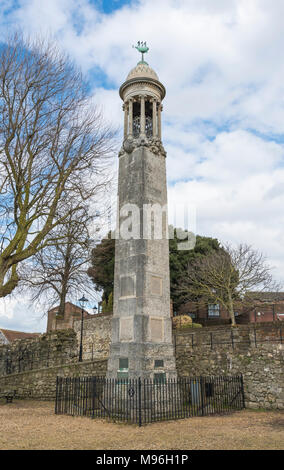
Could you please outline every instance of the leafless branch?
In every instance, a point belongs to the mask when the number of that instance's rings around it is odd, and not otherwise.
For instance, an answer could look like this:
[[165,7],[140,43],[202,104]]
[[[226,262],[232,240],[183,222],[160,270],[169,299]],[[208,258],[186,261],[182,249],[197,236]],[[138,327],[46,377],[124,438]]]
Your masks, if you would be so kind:
[[[29,41],[17,33],[3,45],[0,54],[0,245],[0,297],[8,295],[19,283],[18,264],[33,256],[49,244],[55,233],[61,235],[55,229],[65,223],[71,215],[75,213],[108,184],[108,170],[114,147],[113,140],[114,133],[103,121],[102,116],[95,107],[90,106],[87,88],[81,73],[66,55],[62,54],[56,46],[43,40]],[[71,201],[66,212],[66,200]]]
[[236,249],[227,244],[223,249],[208,256],[202,258],[189,265],[184,277],[177,287],[177,291],[189,300],[194,300],[201,302],[220,303],[229,312],[232,324],[235,324],[234,305],[240,303],[245,304],[247,294],[252,290],[265,291],[271,290],[276,291],[280,289],[280,284],[275,281],[271,273],[271,268],[267,263],[263,255],[248,245],[244,244],[240,244]]

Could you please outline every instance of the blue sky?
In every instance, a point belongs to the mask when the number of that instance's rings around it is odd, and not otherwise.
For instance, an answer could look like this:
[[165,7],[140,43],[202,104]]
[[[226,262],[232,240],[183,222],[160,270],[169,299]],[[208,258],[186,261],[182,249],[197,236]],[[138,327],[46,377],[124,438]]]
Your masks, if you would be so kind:
[[[77,63],[90,80],[90,94],[95,103],[102,108],[108,121],[121,128],[123,123],[122,104],[118,94],[118,88],[139,59],[137,51],[131,47],[139,40],[146,40],[150,48],[147,61],[155,70],[167,90],[163,114],[163,142],[167,152],[168,194],[170,203],[188,203],[196,207],[198,234],[216,237],[223,242],[235,244],[241,242],[248,243],[263,252],[274,269],[275,278],[284,281],[284,184],[284,139],[283,135],[284,109],[284,64],[281,59],[284,47],[284,2],[280,0],[213,0],[140,0],[134,1],[42,0],[0,1],[0,30],[2,35],[19,27],[31,36],[38,34],[55,38],[58,43]],[[0,305],[0,327],[13,323],[17,328],[38,331],[45,328],[45,320],[36,320],[38,313],[34,313],[32,322],[20,313],[18,299]]]
[[92,4],[105,14],[111,14],[117,10],[121,9],[124,6],[130,5],[135,3],[136,2],[131,2],[131,0],[108,0],[96,1],[94,0],[89,2]]

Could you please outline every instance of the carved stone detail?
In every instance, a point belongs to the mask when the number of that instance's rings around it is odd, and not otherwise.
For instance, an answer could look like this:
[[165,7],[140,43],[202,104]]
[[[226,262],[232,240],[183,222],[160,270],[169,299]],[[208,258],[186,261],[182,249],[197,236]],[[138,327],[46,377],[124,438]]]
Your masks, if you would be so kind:
[[148,138],[144,136],[142,138],[141,136],[137,138],[128,138],[124,140],[122,147],[119,153],[119,157],[126,153],[130,154],[131,153],[136,149],[140,147],[145,147],[149,148],[150,151],[155,154],[160,154],[166,157],[166,152],[161,141],[158,137],[154,137]]

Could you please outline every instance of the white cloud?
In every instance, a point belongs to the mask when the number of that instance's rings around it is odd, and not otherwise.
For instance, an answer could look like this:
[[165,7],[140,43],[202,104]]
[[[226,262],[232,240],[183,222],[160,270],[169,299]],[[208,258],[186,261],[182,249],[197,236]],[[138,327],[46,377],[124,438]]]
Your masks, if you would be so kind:
[[[187,165],[185,156],[181,159],[183,163],[183,181],[173,184],[169,189],[169,200],[181,204],[186,202],[195,205],[197,213],[197,233],[217,237],[222,241],[235,243],[246,242],[265,253],[270,258],[273,265],[277,266],[276,275],[284,281],[284,255],[282,247],[284,240],[284,215],[283,211],[284,197],[283,183],[284,179],[284,166],[279,164],[283,161],[284,147],[274,142],[266,142],[252,134],[244,131],[234,131],[230,133],[220,133],[214,141],[207,141],[199,144],[194,153],[204,157],[200,164],[196,158],[191,160],[191,165]],[[175,155],[168,155],[168,168],[175,165]],[[184,181],[189,178],[193,180]]]
[[14,296],[0,299],[0,328],[9,329],[19,331],[34,332],[42,332],[46,331],[47,318],[41,310],[35,306],[31,304],[25,296],[13,295]]

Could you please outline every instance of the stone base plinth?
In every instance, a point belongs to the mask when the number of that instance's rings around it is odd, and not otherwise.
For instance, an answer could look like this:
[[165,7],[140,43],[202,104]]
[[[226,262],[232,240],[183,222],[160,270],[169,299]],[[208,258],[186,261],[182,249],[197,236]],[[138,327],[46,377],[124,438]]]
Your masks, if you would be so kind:
[[165,379],[176,379],[177,377],[174,353],[174,349],[172,344],[164,343],[155,344],[151,343],[112,343],[110,347],[110,354],[108,362],[107,378],[119,378],[121,370],[120,367],[120,359],[127,358],[128,360],[128,370],[124,370],[125,378],[132,379],[148,379],[155,380],[159,374],[161,378],[163,374]]

